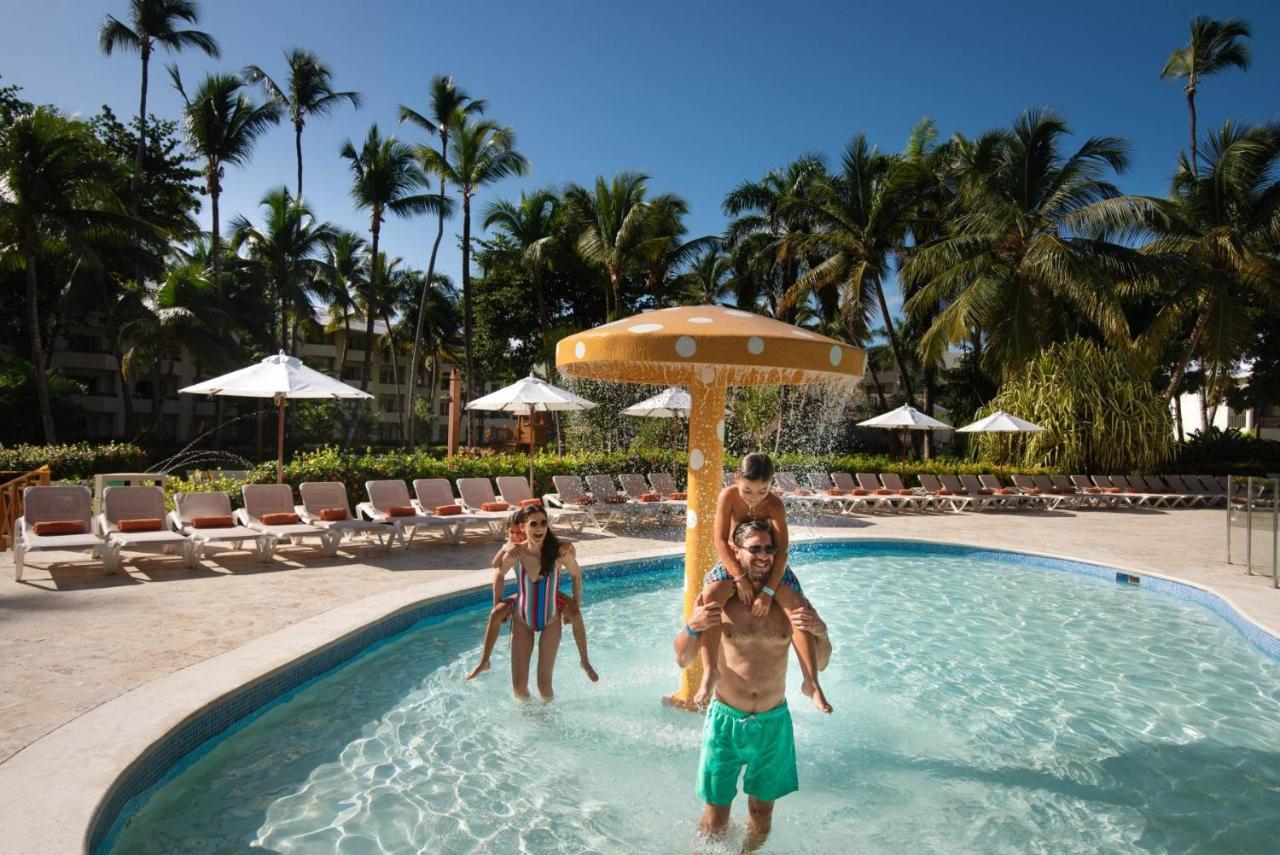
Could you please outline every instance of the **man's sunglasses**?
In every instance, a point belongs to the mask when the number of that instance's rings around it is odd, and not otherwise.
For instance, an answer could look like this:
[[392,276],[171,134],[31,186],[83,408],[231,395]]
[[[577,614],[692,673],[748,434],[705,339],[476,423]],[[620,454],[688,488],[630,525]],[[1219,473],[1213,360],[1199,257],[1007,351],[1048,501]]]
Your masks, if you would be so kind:
[[775,546],[758,546],[742,547],[745,549],[752,555],[762,555],[760,554],[772,555],[776,554],[779,549]]

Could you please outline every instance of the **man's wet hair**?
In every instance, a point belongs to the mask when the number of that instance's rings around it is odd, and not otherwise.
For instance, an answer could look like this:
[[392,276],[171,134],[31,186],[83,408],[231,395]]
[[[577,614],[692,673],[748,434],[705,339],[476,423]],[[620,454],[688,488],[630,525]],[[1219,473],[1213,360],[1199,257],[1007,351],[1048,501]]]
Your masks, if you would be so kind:
[[768,455],[760,453],[750,453],[743,458],[735,474],[738,478],[749,481],[760,481],[767,482],[772,481],[774,474],[774,464]]
[[733,534],[733,541],[736,546],[742,547],[746,539],[754,534],[761,533],[766,533],[770,535],[771,541],[773,536],[771,522],[767,519],[750,519],[737,526]]

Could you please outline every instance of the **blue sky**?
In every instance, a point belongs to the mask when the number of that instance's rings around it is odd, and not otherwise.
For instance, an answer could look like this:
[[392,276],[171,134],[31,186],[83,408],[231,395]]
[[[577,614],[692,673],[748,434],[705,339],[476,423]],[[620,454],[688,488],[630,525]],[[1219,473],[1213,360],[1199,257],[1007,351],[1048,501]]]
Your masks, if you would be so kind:
[[[897,150],[920,117],[933,116],[942,132],[973,134],[1005,124],[1030,105],[1059,110],[1080,139],[1093,134],[1118,135],[1133,146],[1133,167],[1119,182],[1129,192],[1162,194],[1188,132],[1185,102],[1178,85],[1157,79],[1167,53],[1187,39],[1187,22],[1195,14],[1245,17],[1253,26],[1254,65],[1248,73],[1229,72],[1203,83],[1198,100],[1201,126],[1277,118],[1280,83],[1280,5],[1273,2],[1080,2],[1065,5],[1018,2],[674,2],[496,2],[473,4],[379,0],[360,4],[333,0],[204,0],[201,27],[218,37],[224,54],[217,62],[191,52],[176,59],[189,86],[207,69],[236,70],[252,62],[283,78],[281,51],[295,44],[315,51],[333,67],[337,87],[364,92],[366,107],[311,122],[304,135],[307,198],[321,217],[364,231],[368,220],[350,204],[348,172],[336,153],[344,139],[361,140],[371,123],[416,143],[420,133],[395,121],[398,103],[425,109],[426,83],[435,73],[450,73],[471,95],[489,100],[489,116],[514,127],[533,172],[484,192],[479,203],[537,186],[589,181],[627,168],[651,175],[653,190],[679,193],[689,201],[691,234],[718,232],[724,226],[719,202],[730,188],[808,151],[834,156],[858,129],[884,149]],[[136,111],[140,72],[136,54],[101,55],[96,29],[106,13],[124,16],[125,0],[1,0],[0,74],[32,100],[88,115],[107,102],[122,116]],[[257,220],[257,202],[269,187],[294,183],[293,132],[284,124],[266,135],[249,167],[230,171],[224,182],[224,224],[237,211]],[[414,266],[425,267],[433,225],[422,219],[385,225],[384,246]],[[180,102],[161,66],[153,62],[150,112],[177,117]],[[446,238],[441,269],[458,279],[460,258],[455,241]]]

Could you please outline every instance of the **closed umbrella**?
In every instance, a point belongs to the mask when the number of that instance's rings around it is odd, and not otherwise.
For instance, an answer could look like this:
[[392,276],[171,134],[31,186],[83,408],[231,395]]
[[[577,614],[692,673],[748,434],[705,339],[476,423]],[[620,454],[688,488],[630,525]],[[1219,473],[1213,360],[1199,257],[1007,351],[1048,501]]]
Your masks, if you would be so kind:
[[[571,392],[554,386],[532,375],[468,403],[465,409],[530,414],[534,412],[577,411],[593,408],[595,404]],[[529,458],[529,475],[530,487],[534,489],[534,447],[531,439]]]
[[300,360],[281,351],[278,355],[268,357],[254,365],[180,389],[179,393],[215,396],[222,395],[236,397],[273,398],[278,407],[278,435],[277,476],[278,482],[283,482],[283,456],[285,421],[285,400],[292,398],[329,399],[370,399],[372,395],[350,386],[309,367]]

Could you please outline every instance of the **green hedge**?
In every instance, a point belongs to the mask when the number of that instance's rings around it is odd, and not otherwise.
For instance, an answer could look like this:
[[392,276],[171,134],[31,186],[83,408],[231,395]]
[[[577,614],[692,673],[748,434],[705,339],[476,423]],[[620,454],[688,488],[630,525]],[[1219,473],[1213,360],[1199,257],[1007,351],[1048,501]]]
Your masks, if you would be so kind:
[[73,444],[0,446],[0,470],[25,472],[49,464],[54,480],[86,480],[99,473],[143,471],[148,466],[146,453],[136,445],[120,443],[82,443]]

